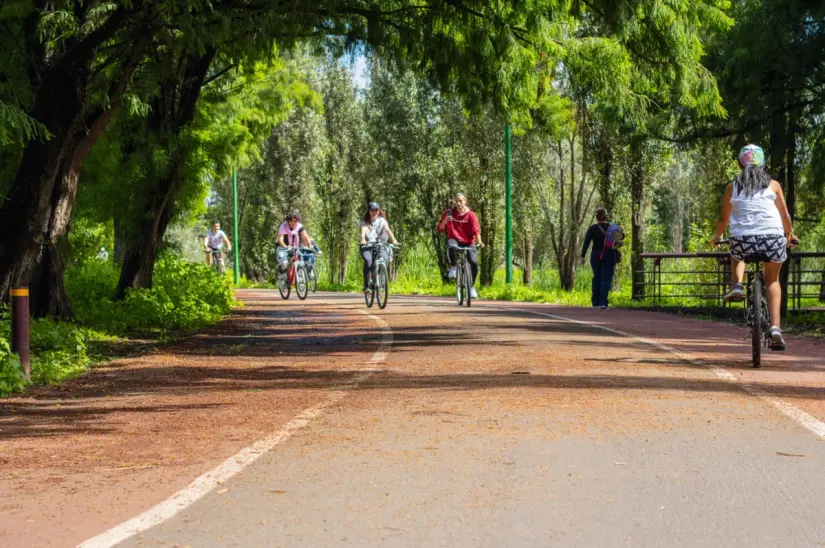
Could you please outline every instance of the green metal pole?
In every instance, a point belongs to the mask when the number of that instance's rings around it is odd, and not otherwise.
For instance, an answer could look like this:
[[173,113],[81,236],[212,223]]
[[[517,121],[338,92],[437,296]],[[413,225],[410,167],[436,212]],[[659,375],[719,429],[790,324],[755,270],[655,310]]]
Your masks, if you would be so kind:
[[506,187],[505,191],[506,195],[506,284],[513,284],[513,237],[512,214],[512,187],[511,164],[511,135],[510,126],[508,123],[505,128],[505,168],[506,172],[505,177]]
[[233,212],[234,226],[233,249],[234,284],[239,285],[239,237],[238,214],[237,172],[237,170],[233,170],[232,189],[233,187]]

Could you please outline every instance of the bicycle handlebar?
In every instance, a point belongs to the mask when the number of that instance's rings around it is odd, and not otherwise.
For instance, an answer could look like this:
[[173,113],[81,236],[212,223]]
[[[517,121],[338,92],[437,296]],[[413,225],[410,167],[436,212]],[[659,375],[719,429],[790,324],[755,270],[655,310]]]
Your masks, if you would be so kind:
[[361,244],[361,249],[367,249],[381,247],[387,247],[395,249],[399,249],[401,246],[401,244],[395,244],[378,242],[376,243]]

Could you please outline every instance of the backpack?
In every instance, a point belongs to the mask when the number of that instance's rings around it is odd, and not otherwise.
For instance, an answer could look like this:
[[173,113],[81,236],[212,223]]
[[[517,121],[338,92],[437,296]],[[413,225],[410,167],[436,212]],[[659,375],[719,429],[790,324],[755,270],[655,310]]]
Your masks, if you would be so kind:
[[607,250],[617,250],[623,245],[625,236],[622,227],[615,223],[611,223],[606,231],[600,224],[596,224],[605,235],[605,240],[601,254],[599,259],[603,259],[604,253]]

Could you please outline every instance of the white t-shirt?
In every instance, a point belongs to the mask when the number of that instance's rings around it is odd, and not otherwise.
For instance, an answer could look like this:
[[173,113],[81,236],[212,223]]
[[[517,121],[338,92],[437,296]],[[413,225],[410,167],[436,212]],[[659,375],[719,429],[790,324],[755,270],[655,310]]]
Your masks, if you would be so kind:
[[386,234],[387,225],[386,220],[382,217],[378,216],[373,223],[366,223],[362,219],[358,225],[362,228],[366,226],[368,229],[365,238],[368,244],[378,243],[378,241],[385,242],[387,241],[387,232]]
[[730,235],[736,237],[755,235],[773,235],[784,236],[784,230],[780,214],[775,202],[777,195],[770,186],[761,190],[750,197],[738,192],[734,184],[733,195],[731,196]]
[[210,228],[206,236],[208,242],[208,246],[212,249],[221,249],[223,244],[224,238],[226,238],[226,234],[221,230],[219,229],[217,233],[213,233]]

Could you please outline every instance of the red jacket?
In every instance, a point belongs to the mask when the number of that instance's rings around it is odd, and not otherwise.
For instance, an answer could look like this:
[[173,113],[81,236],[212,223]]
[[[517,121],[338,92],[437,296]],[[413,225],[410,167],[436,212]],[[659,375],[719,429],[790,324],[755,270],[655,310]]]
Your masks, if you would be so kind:
[[459,214],[454,207],[443,212],[438,224],[439,233],[444,231],[439,227],[449,212],[453,220],[449,220],[446,225],[447,239],[455,239],[461,246],[466,246],[477,242],[480,236],[480,227],[478,219],[475,213],[468,208],[463,214]]

